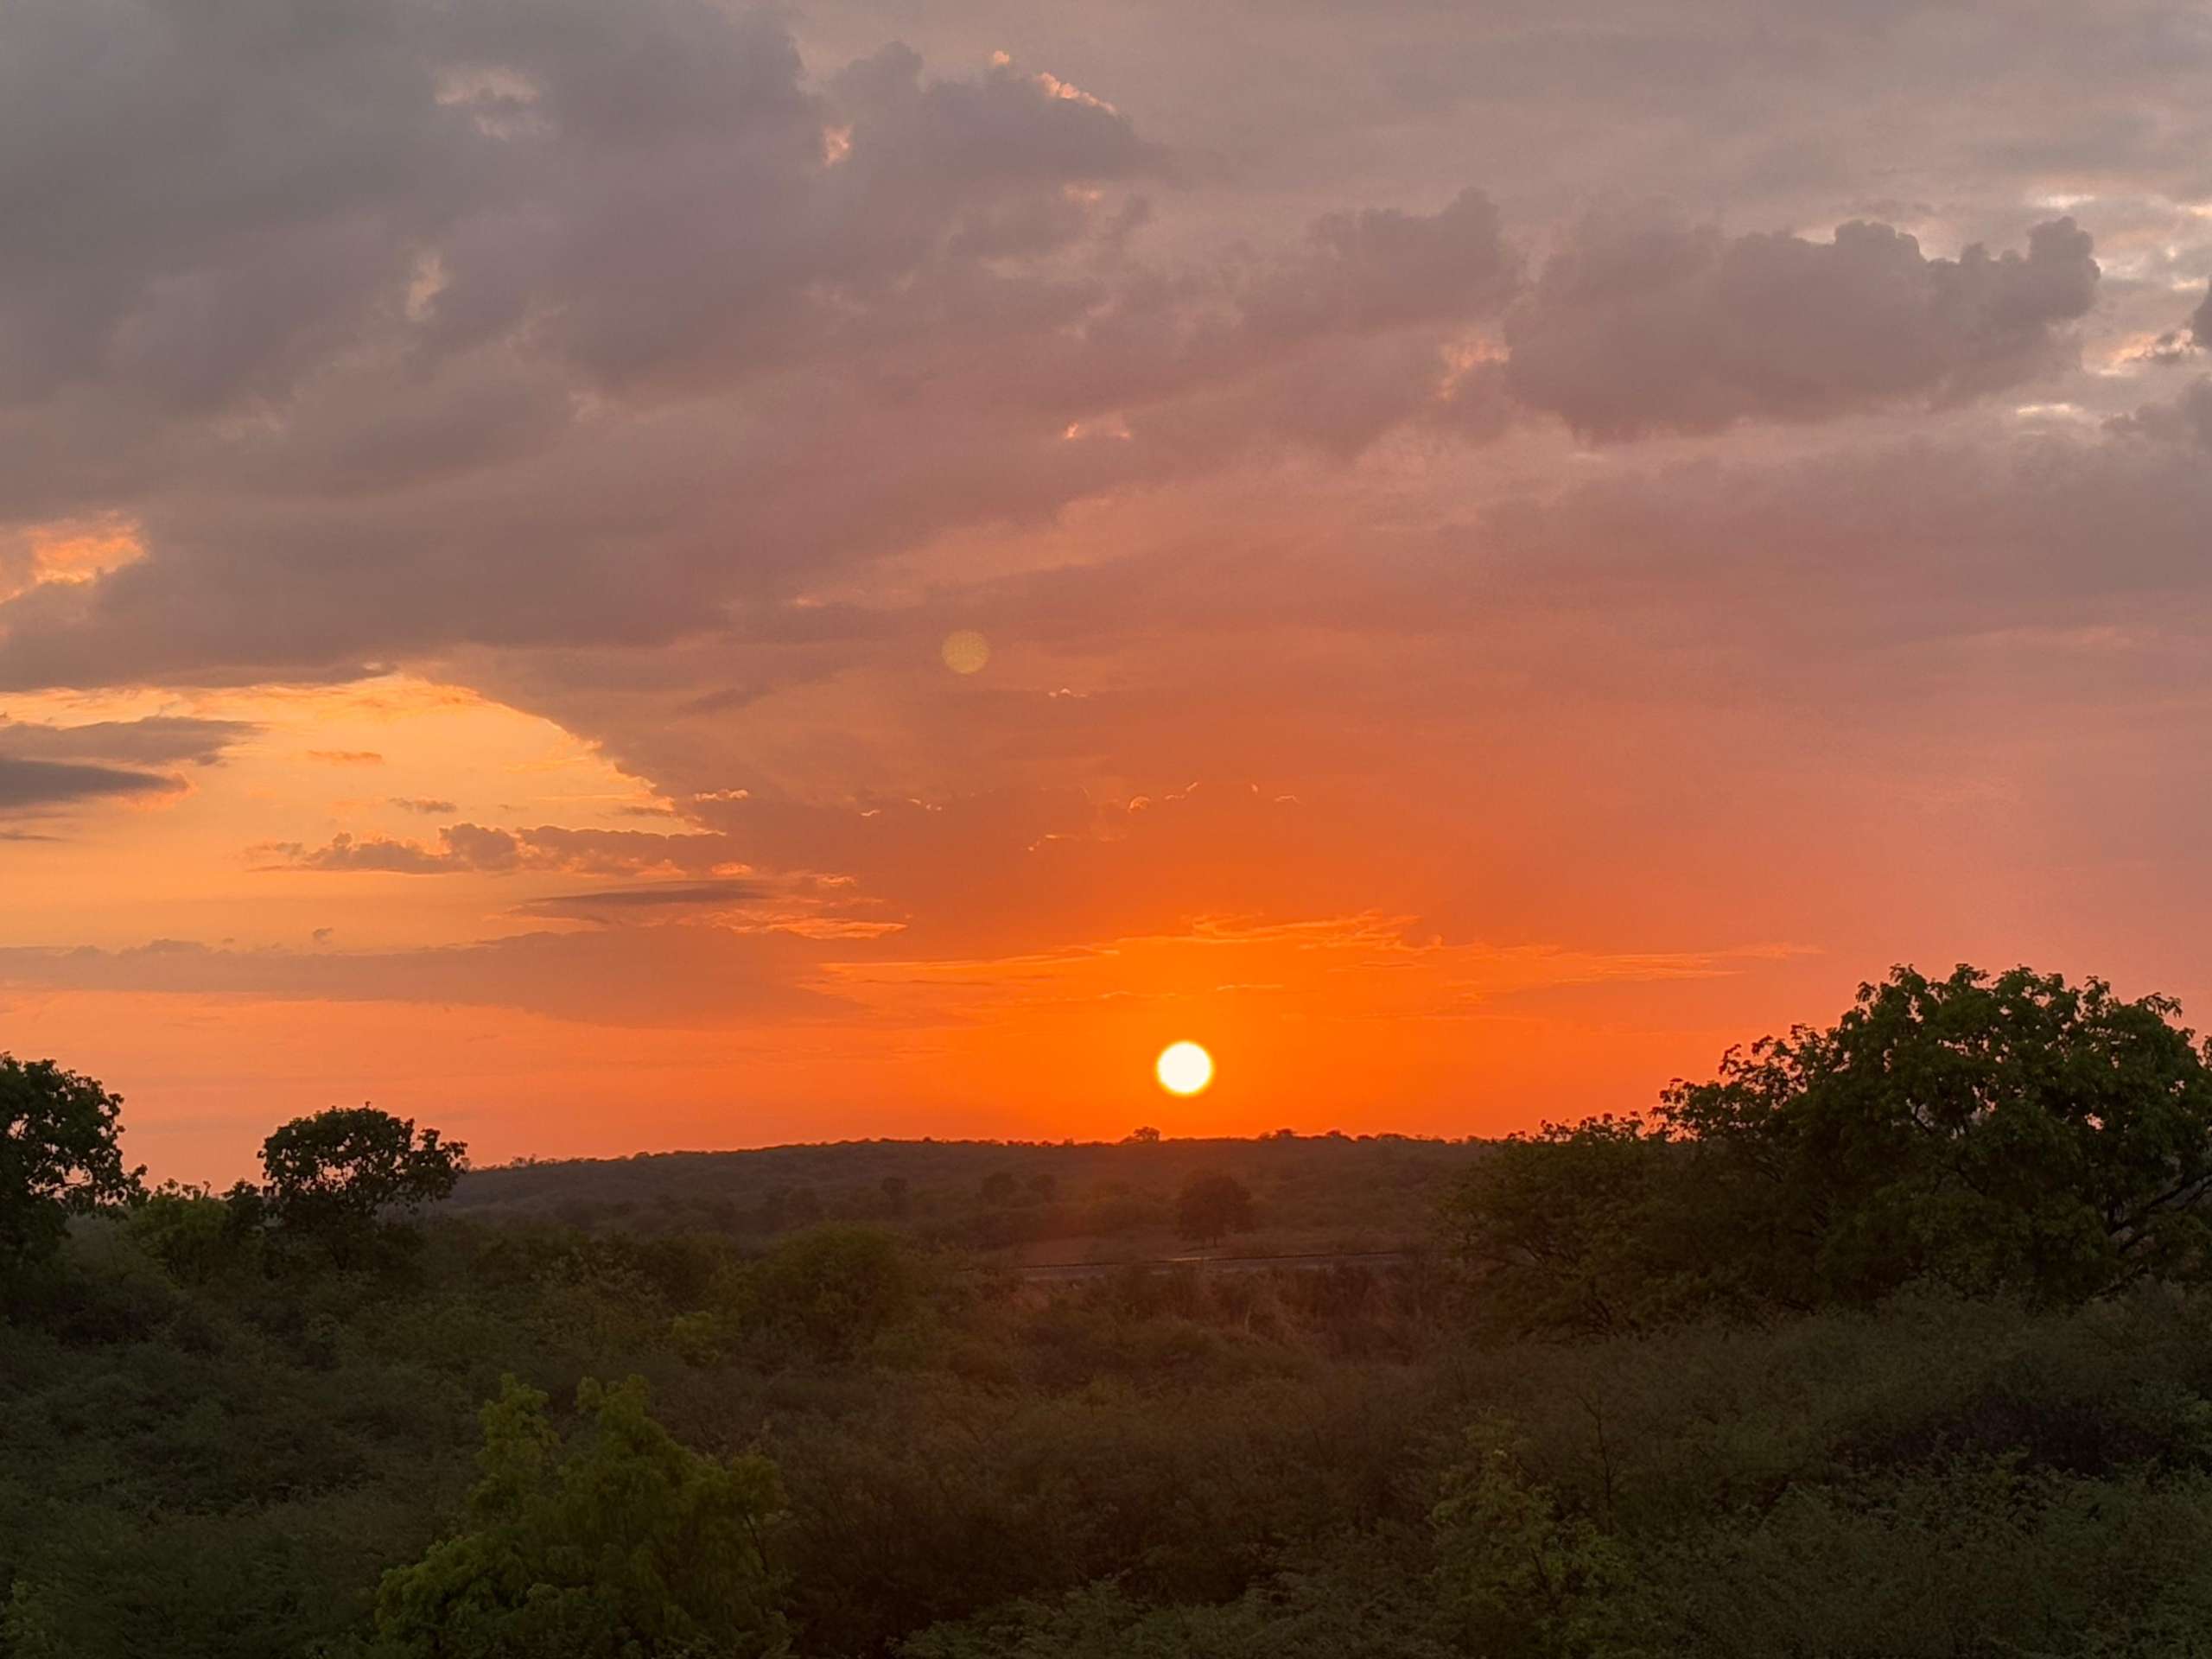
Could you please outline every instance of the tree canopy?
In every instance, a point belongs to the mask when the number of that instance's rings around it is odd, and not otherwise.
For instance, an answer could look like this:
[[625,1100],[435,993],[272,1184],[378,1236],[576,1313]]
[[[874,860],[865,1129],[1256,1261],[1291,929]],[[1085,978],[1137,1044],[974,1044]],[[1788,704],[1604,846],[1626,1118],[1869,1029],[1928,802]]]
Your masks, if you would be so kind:
[[1224,1172],[1194,1175],[1183,1188],[1178,1198],[1176,1213],[1178,1232],[1185,1238],[1201,1243],[1215,1243],[1230,1231],[1249,1231],[1254,1224],[1251,1193],[1243,1184]]
[[2208,1269],[2206,1195],[2212,1188],[2212,1066],[2171,998],[2121,999],[2094,978],[2078,985],[2023,968],[1993,976],[1964,965],[1942,981],[1899,967],[1828,1028],[1801,1027],[1726,1055],[1712,1081],[1672,1084],[1649,1120],[1597,1119],[1512,1139],[1471,1175],[1451,1209],[1462,1251],[1489,1274],[1495,1294],[1527,1322],[1606,1328],[1717,1299],[1804,1308],[1832,1301],[1866,1303],[1924,1275],[1974,1292],[2003,1291],[2046,1301],[2083,1300],[2140,1278],[2198,1278]]
[[282,1234],[323,1240],[343,1255],[352,1244],[371,1235],[388,1211],[407,1211],[448,1195],[466,1165],[466,1143],[444,1141],[435,1128],[417,1132],[413,1121],[365,1106],[330,1109],[289,1122],[267,1137],[261,1152],[267,1184],[262,1196],[269,1218]]
[[86,1213],[102,1205],[126,1201],[138,1194],[143,1170],[125,1167],[118,1138],[121,1099],[93,1079],[60,1068],[50,1059],[25,1063],[0,1052],[0,1272],[51,1254],[58,1246],[72,1214]]

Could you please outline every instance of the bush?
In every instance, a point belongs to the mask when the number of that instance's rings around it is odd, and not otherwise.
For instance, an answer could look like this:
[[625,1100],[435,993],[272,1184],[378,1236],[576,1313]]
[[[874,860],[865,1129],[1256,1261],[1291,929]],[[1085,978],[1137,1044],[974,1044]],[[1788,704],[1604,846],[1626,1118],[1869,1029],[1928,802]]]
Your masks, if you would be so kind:
[[435,1545],[418,1564],[386,1573],[377,1599],[378,1655],[438,1656],[459,1653],[478,1659],[748,1659],[784,1650],[779,1585],[765,1554],[765,1538],[779,1503],[774,1466],[757,1456],[717,1463],[680,1446],[647,1414],[642,1381],[607,1388],[588,1381],[578,1389],[577,1407],[593,1420],[588,1435],[564,1450],[546,1413],[546,1395],[510,1379],[482,1414],[485,1439],[466,1529]]
[[750,1344],[827,1362],[851,1358],[893,1327],[914,1317],[921,1304],[921,1279],[905,1246],[894,1235],[864,1225],[830,1224],[782,1240],[763,1257],[733,1272],[719,1294],[728,1319]]

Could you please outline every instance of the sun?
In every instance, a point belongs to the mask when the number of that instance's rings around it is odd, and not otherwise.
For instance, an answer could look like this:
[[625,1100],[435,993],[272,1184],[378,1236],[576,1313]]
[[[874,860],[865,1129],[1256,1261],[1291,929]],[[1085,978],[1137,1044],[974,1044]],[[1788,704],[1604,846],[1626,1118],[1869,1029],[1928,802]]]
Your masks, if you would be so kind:
[[1215,1073],[1212,1058],[1204,1047],[1191,1040],[1176,1041],[1160,1052],[1155,1064],[1155,1074],[1161,1086],[1173,1094],[1191,1096],[1208,1087]]

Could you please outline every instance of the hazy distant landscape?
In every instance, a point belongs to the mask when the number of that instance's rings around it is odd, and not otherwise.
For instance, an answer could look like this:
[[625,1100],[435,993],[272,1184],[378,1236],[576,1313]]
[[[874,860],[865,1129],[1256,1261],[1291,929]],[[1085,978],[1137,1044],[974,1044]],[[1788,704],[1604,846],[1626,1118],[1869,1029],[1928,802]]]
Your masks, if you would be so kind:
[[1297,1135],[1285,1133],[1256,1140],[1168,1140],[1125,1143],[855,1142],[730,1153],[646,1153],[627,1160],[537,1162],[469,1172],[443,1205],[455,1217],[654,1234],[696,1231],[753,1241],[824,1221],[883,1225],[925,1245],[973,1251],[984,1261],[1009,1264],[1133,1262],[1188,1252],[1192,1245],[1175,1230],[1175,1198],[1195,1174],[1224,1172],[1243,1184],[1254,1198],[1252,1224],[1219,1248],[1243,1255],[1412,1249],[1433,1245],[1435,1206],[1478,1144],[1388,1135]]

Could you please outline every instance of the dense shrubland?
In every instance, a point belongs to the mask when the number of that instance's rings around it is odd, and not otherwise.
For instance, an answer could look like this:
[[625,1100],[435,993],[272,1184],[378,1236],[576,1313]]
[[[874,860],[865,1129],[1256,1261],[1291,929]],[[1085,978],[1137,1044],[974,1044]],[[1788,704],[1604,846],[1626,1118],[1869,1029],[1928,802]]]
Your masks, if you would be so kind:
[[[2212,1648],[2212,1316],[2199,1217],[2208,1125],[2202,1055],[2166,1007],[2030,976],[1898,976],[1827,1030],[1793,1033],[1668,1094],[1650,1120],[1605,1121],[1459,1149],[1435,1249],[1399,1262],[1298,1272],[1137,1271],[1048,1285],[894,1217],[828,1219],[767,1235],[434,1206],[459,1151],[409,1126],[349,1114],[287,1127],[266,1181],[224,1194],[136,1187],[120,1160],[11,1184],[0,1410],[0,1656],[903,1656],[905,1659],[1426,1659],[1426,1656],[2188,1655]],[[1164,1218],[1210,1173],[1249,1186],[1263,1228],[1292,1183],[1323,1187],[1332,1156],[1366,1203],[1376,1145],[1116,1148],[1176,1160],[1158,1192]],[[976,1210],[1085,1202],[1095,1172],[962,1148]],[[948,1190],[946,1149],[924,1146],[905,1176],[883,1147],[848,1185],[910,1205]],[[76,1078],[57,1117],[59,1122],[110,1098]]]

